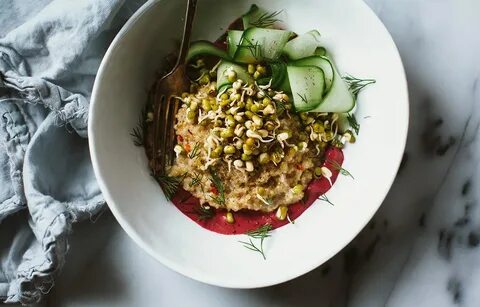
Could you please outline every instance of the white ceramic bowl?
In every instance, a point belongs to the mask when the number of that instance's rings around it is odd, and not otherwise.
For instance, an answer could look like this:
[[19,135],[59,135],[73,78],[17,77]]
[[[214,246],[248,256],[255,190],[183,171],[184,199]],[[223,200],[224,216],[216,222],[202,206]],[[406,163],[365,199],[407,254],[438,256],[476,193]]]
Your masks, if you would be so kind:
[[[345,150],[345,166],[356,178],[341,177],[327,195],[335,206],[318,201],[295,222],[273,232],[273,236],[265,241],[266,261],[237,242],[241,237],[220,235],[199,227],[165,199],[158,185],[149,175],[146,157],[142,148],[134,147],[130,134],[146,101],[146,93],[157,69],[165,56],[175,50],[175,40],[179,38],[182,26],[179,17],[183,15],[185,1],[171,0],[147,2],[127,23],[114,40],[101,64],[94,87],[90,112],[89,133],[91,154],[96,175],[105,199],[121,225],[137,244],[162,263],[174,270],[199,281],[224,287],[251,288],[273,285],[292,279],[319,266],[347,245],[370,219],[382,203],[396,175],[405,145],[408,125],[408,96],[405,75],[399,54],[388,32],[371,10],[361,0],[298,0],[254,1],[259,5],[272,10],[284,10],[283,19],[291,30],[300,34],[314,28],[320,30],[325,45],[331,51],[340,70],[356,76],[376,78],[378,82],[364,91],[359,98],[358,119],[361,125],[358,141]],[[253,1],[215,0],[200,0],[195,22],[194,39],[213,39],[220,35],[228,24],[248,8]]]

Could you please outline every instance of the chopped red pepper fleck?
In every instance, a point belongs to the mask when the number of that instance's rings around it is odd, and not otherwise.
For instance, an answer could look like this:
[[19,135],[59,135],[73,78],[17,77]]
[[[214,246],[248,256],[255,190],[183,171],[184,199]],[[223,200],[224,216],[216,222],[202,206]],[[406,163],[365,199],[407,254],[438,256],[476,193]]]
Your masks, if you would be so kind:
[[218,189],[214,186],[213,185],[210,189],[210,192],[216,195],[220,194],[219,193]]
[[177,142],[179,143],[183,142],[183,137],[181,135],[177,135]]
[[188,143],[184,145],[184,148],[187,153],[191,151],[191,147],[189,143]]

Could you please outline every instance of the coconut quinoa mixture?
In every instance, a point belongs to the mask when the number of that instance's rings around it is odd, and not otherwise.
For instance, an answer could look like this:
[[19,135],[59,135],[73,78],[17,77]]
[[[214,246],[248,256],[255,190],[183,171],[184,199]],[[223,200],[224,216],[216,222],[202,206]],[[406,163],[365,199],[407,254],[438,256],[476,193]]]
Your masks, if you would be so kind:
[[[202,60],[198,60],[196,64],[201,73],[200,77],[192,84],[190,93],[184,93],[178,98],[183,103],[177,114],[177,122],[175,126],[177,144],[174,149],[177,157],[174,164],[168,171],[169,176],[183,176],[183,188],[199,199],[201,204],[207,204],[213,207],[236,211],[245,209],[269,212],[279,208],[286,208],[304,197],[304,190],[313,178],[322,176],[328,179],[332,174],[326,167],[322,167],[322,156],[326,148],[338,140],[336,124],[337,115],[332,113],[294,113],[288,95],[271,88],[270,84],[258,85],[256,81],[246,82],[238,77],[234,70],[226,70],[225,77],[233,84],[229,87],[217,89],[215,67],[208,70]],[[265,66],[248,64],[248,72],[253,80],[257,80],[268,73]],[[349,138],[350,134],[342,137]]]

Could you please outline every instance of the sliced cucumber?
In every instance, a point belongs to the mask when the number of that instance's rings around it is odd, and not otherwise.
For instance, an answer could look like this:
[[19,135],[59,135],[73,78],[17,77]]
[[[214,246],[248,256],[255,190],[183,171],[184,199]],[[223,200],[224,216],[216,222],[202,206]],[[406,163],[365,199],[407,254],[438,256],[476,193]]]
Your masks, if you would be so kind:
[[242,18],[243,25],[244,29],[248,29],[252,25],[249,23],[253,20],[258,19],[258,18],[261,14],[260,9],[256,4],[252,4],[248,12],[243,15]]
[[220,87],[218,87],[217,91],[218,93],[222,93],[226,91],[230,86],[231,88],[231,84],[225,84]]
[[312,30],[291,40],[285,45],[283,51],[290,59],[295,60],[307,57],[314,55],[315,52],[320,43],[320,33],[316,30]]
[[219,48],[212,43],[208,41],[206,41],[200,40],[202,41],[198,41],[191,43],[189,50],[187,54],[186,61],[187,63],[193,59],[194,58],[201,55],[209,55],[219,57],[225,59],[229,59],[229,57],[226,51]]
[[275,60],[279,58],[285,45],[293,32],[281,30],[258,28],[249,28],[243,32],[242,38],[233,58],[235,62],[248,63],[256,63],[265,60]]
[[348,117],[349,113],[348,112],[346,113],[336,113],[338,114],[337,125],[339,130],[337,131],[342,134],[348,130],[350,126],[349,122],[348,121]]
[[326,112],[343,113],[348,112],[354,108],[355,104],[355,100],[353,96],[349,90],[348,86],[337,71],[336,67],[332,64],[334,74],[332,86],[328,92],[324,96],[322,103],[312,110],[312,112]]
[[288,83],[287,70],[287,66],[285,63],[281,62],[271,62],[273,63],[269,63],[271,73],[271,77],[264,77],[257,80],[257,84],[261,85],[265,85],[271,82],[271,88],[278,90],[282,90],[281,87],[285,82],[286,78]]
[[232,58],[233,58],[237,49],[243,34],[243,31],[235,30],[229,30],[227,36],[228,55]]
[[287,77],[287,66],[285,63],[281,62],[273,62],[269,64],[272,75],[271,78],[272,80],[271,87],[275,89],[279,88],[284,81]]
[[325,77],[325,95],[331,88],[335,78],[333,65],[329,59],[325,57],[312,56],[306,58],[295,61],[290,65],[299,66],[316,66],[322,69],[324,73]]
[[279,85],[278,89],[286,93],[291,93],[291,88],[288,73],[287,74],[284,79],[282,83]]
[[326,56],[327,54],[327,50],[323,47],[317,47],[315,50],[314,55],[317,56]]
[[317,108],[320,104],[321,106],[325,83],[324,80],[325,80],[323,70],[316,66],[288,66],[287,68],[289,80],[293,97],[293,102],[296,112],[307,112]]
[[259,7],[255,4],[252,4],[248,12],[242,16],[242,20],[243,26],[245,30],[252,27],[271,28],[275,26],[276,16],[281,12],[269,12]]
[[352,130],[352,128],[348,119],[349,116],[354,115],[357,111],[357,104],[355,104],[354,109],[353,107],[350,111],[343,113],[337,113],[338,115],[338,120],[337,120],[339,131],[342,134],[348,130]]
[[272,78],[268,77],[262,77],[264,78],[257,79],[256,82],[259,85],[265,85],[269,84],[269,83]]
[[253,81],[252,77],[247,71],[244,67],[241,66],[228,61],[223,60],[219,65],[217,71],[217,89],[219,89],[224,86],[227,85],[231,85],[229,84],[233,83],[228,81],[227,73],[231,70],[235,71],[236,75],[237,75],[237,79],[240,79],[247,83],[253,83]]

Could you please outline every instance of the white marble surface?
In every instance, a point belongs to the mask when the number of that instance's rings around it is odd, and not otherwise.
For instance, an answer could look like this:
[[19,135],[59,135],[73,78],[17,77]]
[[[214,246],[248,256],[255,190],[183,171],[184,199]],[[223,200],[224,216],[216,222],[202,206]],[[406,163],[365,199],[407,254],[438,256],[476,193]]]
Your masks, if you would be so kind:
[[57,283],[41,305],[48,306],[337,306],[480,306],[480,210],[478,206],[480,146],[477,138],[480,122],[480,0],[366,0],[390,30],[400,50],[408,76],[411,101],[411,122],[404,166],[382,207],[371,222],[352,243],[327,263],[310,273],[288,283],[269,288],[253,290],[231,290],[205,285],[176,274],[155,261],[138,248],[126,235],[107,212],[93,225],[79,225],[75,230],[66,266]]

